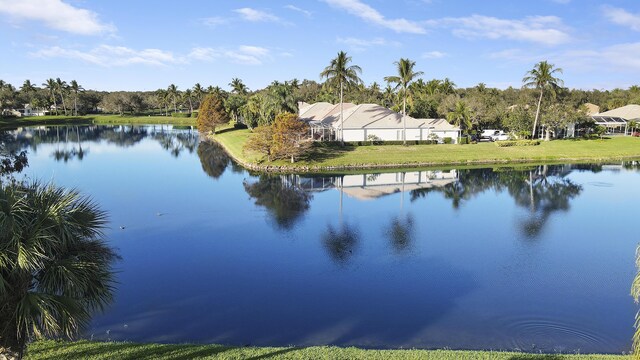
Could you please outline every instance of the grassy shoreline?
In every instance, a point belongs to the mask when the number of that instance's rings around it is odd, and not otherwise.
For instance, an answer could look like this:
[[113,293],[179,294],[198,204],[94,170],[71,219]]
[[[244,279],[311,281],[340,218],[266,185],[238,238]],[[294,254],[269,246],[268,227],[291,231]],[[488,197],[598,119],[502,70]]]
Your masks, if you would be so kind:
[[[566,163],[594,163],[629,160],[640,160],[640,138],[626,137],[618,137],[602,140],[560,140],[544,142],[537,146],[515,147],[498,147],[492,143],[483,143],[468,145],[415,145],[407,146],[397,145],[346,147],[323,144],[318,144],[307,158],[292,164],[283,160],[267,162],[258,154],[244,152],[243,147],[251,133],[248,129],[237,130],[226,125],[211,138],[220,144],[237,163],[250,170],[262,172],[290,172],[323,173],[380,169],[410,169],[430,167],[472,167],[492,165],[497,166]],[[76,117],[54,116],[19,118],[0,118],[0,130],[26,126],[51,125],[87,125],[91,124],[142,125],[146,124],[195,125],[196,119],[160,116],[89,115]]]
[[243,146],[250,135],[250,130],[223,129],[211,138],[222,146],[236,162],[251,170],[273,172],[325,172],[351,170],[410,168],[424,167],[502,165],[599,162],[633,160],[640,160],[640,138],[626,137],[618,137],[601,140],[560,140],[544,142],[537,146],[517,147],[498,147],[493,143],[483,143],[467,145],[414,145],[408,146],[396,145],[348,147],[321,144],[315,148],[310,156],[293,164],[282,160],[270,162],[264,161],[259,154],[243,152]]
[[141,125],[150,124],[187,125],[196,125],[196,118],[184,118],[165,116],[130,116],[108,115],[84,115],[82,116],[39,116],[15,118],[0,118],[0,129],[14,129],[18,127],[49,125],[89,125],[93,124],[102,125],[128,125],[137,124]]
[[419,350],[415,349],[385,350],[362,349],[353,347],[345,348],[330,346],[298,347],[232,347],[220,345],[164,344],[140,344],[124,342],[95,342],[87,341],[65,342],[48,340],[33,343],[28,346],[25,360],[82,359],[100,360],[105,359],[239,359],[419,359],[442,360],[560,360],[608,360],[629,359],[629,355],[577,354],[536,354],[517,352],[448,350]]

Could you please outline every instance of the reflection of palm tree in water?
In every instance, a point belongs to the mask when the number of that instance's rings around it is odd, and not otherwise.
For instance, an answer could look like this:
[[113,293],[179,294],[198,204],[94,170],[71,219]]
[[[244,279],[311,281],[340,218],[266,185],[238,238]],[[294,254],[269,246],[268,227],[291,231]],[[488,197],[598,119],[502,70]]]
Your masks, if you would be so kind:
[[359,234],[356,228],[353,227],[346,223],[341,222],[337,228],[330,224],[327,226],[327,230],[321,235],[321,241],[324,247],[332,259],[341,266],[345,266],[354,255],[354,253],[357,249],[359,241]]
[[393,218],[390,225],[385,232],[385,234],[388,238],[392,247],[396,253],[404,253],[410,251],[413,246],[415,234],[414,227],[414,217],[409,213],[406,217],[400,216]]
[[531,238],[537,237],[552,214],[559,211],[567,211],[570,206],[569,201],[581,193],[583,187],[574,183],[565,177],[570,173],[570,167],[562,166],[545,165],[533,168],[528,171],[509,169],[480,169],[458,170],[459,177],[457,181],[440,188],[419,189],[411,191],[411,202],[432,192],[441,192],[445,198],[451,200],[453,208],[458,209],[469,199],[476,195],[492,189],[498,192],[506,190],[514,199],[518,206],[529,209],[529,216],[521,225],[525,236]]

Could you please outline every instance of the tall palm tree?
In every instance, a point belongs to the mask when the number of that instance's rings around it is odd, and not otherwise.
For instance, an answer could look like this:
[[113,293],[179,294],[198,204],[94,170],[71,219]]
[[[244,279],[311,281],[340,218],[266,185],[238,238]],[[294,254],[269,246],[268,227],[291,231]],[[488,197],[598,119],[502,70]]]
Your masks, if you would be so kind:
[[193,88],[193,94],[195,97],[197,101],[198,107],[199,108],[205,93],[205,89],[202,87],[200,83],[196,83]]
[[73,92],[74,96],[74,112],[76,117],[78,114],[77,108],[77,104],[78,94],[83,91],[84,91],[84,89],[81,85],[80,86],[76,80],[72,80],[70,83],[70,90]]
[[165,116],[168,115],[168,111],[169,97],[168,91],[164,89],[159,89],[155,92],[157,103],[158,105],[161,110],[159,111],[165,110]]
[[542,61],[537,63],[532,70],[528,71],[523,79],[524,87],[530,87],[538,89],[540,93],[539,99],[537,105],[537,109],[532,132],[532,138],[535,138],[537,126],[539,118],[542,100],[545,89],[549,90],[553,94],[555,94],[556,89],[564,85],[563,81],[555,76],[557,74],[562,74],[563,70],[554,66],[546,61]]
[[58,115],[58,110],[56,96],[56,92],[57,86],[56,81],[52,78],[48,78],[45,83],[42,84],[43,86],[47,91],[53,103],[56,110],[56,115]]
[[320,74],[321,79],[325,79],[332,85],[338,85],[340,92],[340,138],[343,145],[344,145],[343,127],[343,99],[344,87],[348,88],[363,82],[358,75],[362,73],[362,69],[356,65],[348,65],[353,59],[343,51],[340,51],[337,55],[337,57],[331,60],[330,65],[326,67]]
[[457,101],[455,105],[455,109],[447,114],[447,120],[451,123],[459,127],[461,131],[461,134],[465,133],[471,125],[471,118],[470,111],[466,104],[462,101]]
[[179,92],[177,86],[174,84],[170,84],[167,90],[169,94],[173,101],[174,108],[174,112],[177,112],[177,99],[179,95]]
[[106,213],[100,210],[90,199],[80,196],[77,192],[36,184],[15,183],[0,188],[0,201],[3,205],[0,211],[0,264],[0,346],[21,358],[28,340],[46,337],[60,337],[71,338],[89,323],[93,311],[104,309],[112,299],[114,280],[113,263],[118,257],[102,238],[102,231],[106,224]]
[[193,113],[193,93],[191,89],[186,89],[183,94],[184,96],[185,102],[188,102],[189,104],[190,109],[190,113]]
[[418,77],[423,75],[423,72],[419,71],[418,72],[414,71],[415,61],[411,61],[410,59],[401,58],[400,60],[394,63],[397,67],[398,75],[394,76],[388,76],[384,78],[387,82],[396,84],[396,89],[401,88],[403,95],[403,144],[406,145],[406,105],[409,86],[412,81]]
[[229,84],[229,85],[232,89],[231,93],[232,92],[236,94],[243,95],[247,95],[249,91],[249,88],[245,85],[241,79],[237,78],[233,78]]
[[56,78],[55,83],[56,83],[56,87],[60,95],[65,115],[67,115],[67,111],[66,104],[64,98],[64,96],[67,90],[68,86],[66,82],[61,80],[60,78]]

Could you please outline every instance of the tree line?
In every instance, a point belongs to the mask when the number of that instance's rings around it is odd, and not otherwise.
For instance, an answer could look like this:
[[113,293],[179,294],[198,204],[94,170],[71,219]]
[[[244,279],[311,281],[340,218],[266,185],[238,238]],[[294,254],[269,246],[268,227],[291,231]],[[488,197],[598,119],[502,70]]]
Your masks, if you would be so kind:
[[0,79],[0,110],[23,108],[25,103],[39,109],[46,109],[53,114],[76,115],[94,113],[171,115],[177,113],[191,114],[199,108],[208,93],[220,96],[227,114],[235,123],[242,123],[252,128],[271,124],[279,113],[298,113],[298,102],[312,103],[321,101],[334,103],[351,102],[356,104],[375,103],[415,118],[445,118],[464,129],[502,128],[516,134],[531,135],[539,123],[550,129],[560,127],[566,122],[584,119],[582,106],[588,102],[597,105],[604,111],[633,103],[640,103],[640,86],[632,86],[627,89],[599,90],[583,90],[566,88],[558,76],[560,69],[544,61],[537,64],[531,71],[524,73],[523,86],[504,89],[492,88],[483,83],[467,88],[459,88],[448,78],[427,80],[417,68],[415,60],[403,59],[395,62],[396,73],[385,78],[385,86],[375,82],[365,86],[360,77],[362,70],[359,66],[351,64],[352,58],[341,51],[320,74],[320,81],[295,79],[284,81],[274,81],[263,89],[250,90],[240,78],[233,78],[228,84],[228,91],[218,86],[204,87],[198,83],[188,89],[180,89],[174,84],[155,91],[117,91],[109,92],[84,89],[76,80],[67,83],[59,78],[46,80],[40,88],[27,79],[19,89]]

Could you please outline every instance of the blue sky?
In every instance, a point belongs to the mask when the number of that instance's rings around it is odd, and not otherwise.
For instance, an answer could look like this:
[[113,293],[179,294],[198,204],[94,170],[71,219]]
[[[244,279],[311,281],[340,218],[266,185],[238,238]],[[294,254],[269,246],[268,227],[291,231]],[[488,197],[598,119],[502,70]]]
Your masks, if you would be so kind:
[[520,86],[524,73],[540,60],[547,60],[564,69],[563,79],[569,88],[610,89],[640,84],[640,1],[550,0],[525,1],[427,0],[268,0],[184,0],[180,1],[104,0],[0,0],[0,43],[4,45],[0,61],[0,78],[19,87],[26,78],[40,85],[48,77],[60,77],[68,81],[75,79],[86,88],[102,90],[154,90],[175,83],[182,90],[197,83],[226,87],[232,77],[239,77],[252,89],[262,88],[274,80],[305,79],[319,80],[318,74],[340,50],[345,50],[363,70],[362,79],[368,84],[394,73],[394,62],[404,56],[416,61],[416,69],[424,72],[425,79],[449,77],[461,88],[483,82],[492,87]]

